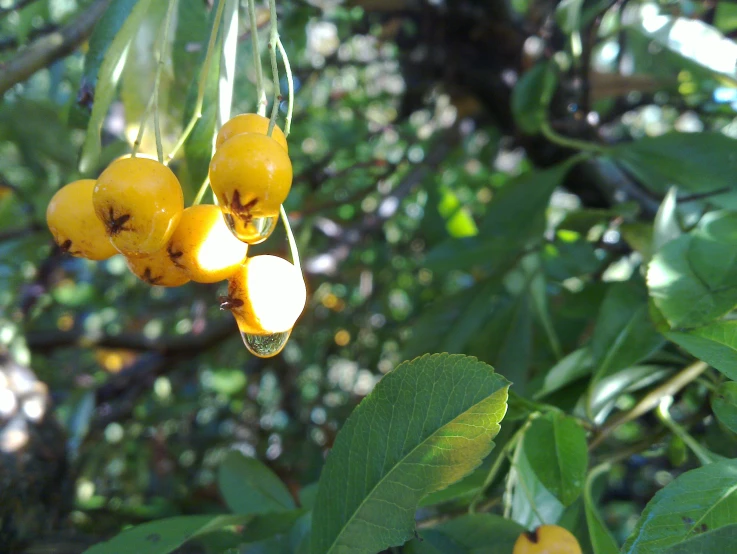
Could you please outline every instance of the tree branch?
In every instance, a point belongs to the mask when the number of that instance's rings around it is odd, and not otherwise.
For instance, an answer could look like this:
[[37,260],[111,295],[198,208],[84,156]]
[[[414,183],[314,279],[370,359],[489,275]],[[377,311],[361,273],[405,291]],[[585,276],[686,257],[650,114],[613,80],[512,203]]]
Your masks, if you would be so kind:
[[12,12],[20,10],[38,0],[18,0],[16,3],[7,8],[0,8],[0,18],[1,18]]
[[97,347],[122,349],[153,352],[166,356],[185,354],[194,354],[210,348],[235,333],[236,329],[233,318],[228,316],[209,323],[202,333],[162,338],[150,339],[139,333],[123,333],[116,335],[103,335],[96,337],[87,335],[81,328],[69,331],[31,331],[26,334],[26,341],[30,349],[39,352],[45,352],[61,348],[83,346],[89,348]]
[[77,18],[68,25],[57,31],[38,39],[16,57],[0,67],[0,96],[16,84],[25,81],[37,71],[70,54],[91,34],[95,24],[105,11],[111,0],[98,0],[81,12]]

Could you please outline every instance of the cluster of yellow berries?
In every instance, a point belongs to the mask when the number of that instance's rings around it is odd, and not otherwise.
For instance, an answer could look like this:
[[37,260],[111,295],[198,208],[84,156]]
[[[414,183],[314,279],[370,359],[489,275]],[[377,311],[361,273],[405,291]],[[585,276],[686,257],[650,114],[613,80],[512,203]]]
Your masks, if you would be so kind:
[[125,256],[129,268],[140,279],[152,285],[174,287],[190,282],[211,283],[228,280],[228,294],[221,306],[231,310],[249,349],[258,355],[274,355],[281,350],[306,303],[306,288],[300,270],[282,258],[266,255],[247,257],[248,246],[266,240],[275,227],[282,204],[290,191],[293,174],[285,136],[276,125],[268,137],[269,119],[256,114],[243,114],[233,118],[222,127],[216,139],[216,151],[210,163],[210,183],[219,205],[195,205],[185,209],[181,186],[175,174],[163,163],[144,157],[123,157],[112,162],[97,178],[75,181],[61,188],[52,198],[47,209],[47,224],[59,248],[72,255],[100,261],[119,253]]

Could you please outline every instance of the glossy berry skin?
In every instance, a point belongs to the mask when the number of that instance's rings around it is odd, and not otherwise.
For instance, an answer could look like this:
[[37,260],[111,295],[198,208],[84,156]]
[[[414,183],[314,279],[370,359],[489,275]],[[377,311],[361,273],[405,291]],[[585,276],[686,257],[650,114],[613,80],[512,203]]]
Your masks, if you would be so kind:
[[186,273],[193,281],[201,283],[213,283],[225,280],[238,270],[246,258],[248,246],[234,237],[224,222],[220,209],[213,205],[197,205],[185,209],[181,219],[167,247],[168,254],[172,262]]
[[112,243],[118,250],[127,256],[141,256],[157,252],[165,247],[176,227],[184,209],[183,195],[181,187],[175,175],[169,168],[155,160],[137,157],[119,159],[111,163],[98,179],[93,192],[93,203],[95,212],[104,225]]
[[533,531],[522,533],[514,544],[513,554],[582,554],[581,548],[575,537],[567,530],[561,527],[554,525],[542,525]]
[[[211,161],[209,171],[211,186],[230,229],[241,240],[249,242],[249,238],[253,233],[253,220],[257,218],[277,217],[280,206],[288,196],[291,187],[293,174],[291,162],[285,150],[273,139],[261,134],[245,133],[233,137],[222,145],[216,152]],[[258,241],[264,240],[259,236]]]
[[[254,113],[248,113],[235,116],[223,125],[218,133],[216,140],[216,150],[225,142],[234,136],[245,133],[255,133],[267,135],[270,119]],[[288,145],[285,135],[276,124],[273,129],[271,137],[285,149],[288,151]]]
[[87,179],[75,181],[64,186],[55,193],[48,205],[46,213],[47,224],[57,244],[63,251],[75,256],[97,261],[107,259],[116,254],[117,250],[113,246],[108,238],[105,227],[97,217],[93,208],[92,195],[96,180]]
[[228,296],[222,307],[231,310],[242,332],[254,335],[264,335],[282,333],[290,330],[302,312],[306,302],[306,288],[302,274],[294,265],[279,257],[268,255],[259,255],[247,259],[246,263],[229,279]]
[[126,259],[129,268],[133,274],[143,281],[150,285],[166,287],[175,287],[183,285],[190,281],[190,279],[183,270],[173,264],[166,249],[163,249],[153,254],[144,256],[128,257]]

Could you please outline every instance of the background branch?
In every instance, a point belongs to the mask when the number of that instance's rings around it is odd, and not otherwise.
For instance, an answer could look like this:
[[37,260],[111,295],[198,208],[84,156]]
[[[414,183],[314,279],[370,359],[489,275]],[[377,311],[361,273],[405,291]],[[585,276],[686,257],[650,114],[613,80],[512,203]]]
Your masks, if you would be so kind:
[[38,39],[16,57],[0,67],[0,95],[4,93],[15,85],[26,80],[39,70],[50,65],[57,60],[70,54],[90,35],[96,23],[105,11],[111,0],[98,0],[81,13],[73,22],[56,32],[51,33]]

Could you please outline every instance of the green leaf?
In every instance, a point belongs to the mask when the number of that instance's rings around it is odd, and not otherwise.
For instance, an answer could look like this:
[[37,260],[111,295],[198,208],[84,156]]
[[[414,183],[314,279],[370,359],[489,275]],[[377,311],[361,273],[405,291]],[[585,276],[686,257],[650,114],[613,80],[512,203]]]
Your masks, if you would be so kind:
[[734,42],[728,39],[713,26],[694,18],[684,17],[673,17],[666,15],[656,15],[643,8],[639,17],[631,17],[628,27],[634,30],[657,45],[668,50],[680,58],[681,63],[685,62],[692,67],[703,72],[705,76],[711,75],[724,77],[735,83],[737,79],[734,63],[730,56],[714,56],[715,52],[733,52],[737,47]]
[[[737,171],[737,159],[733,155],[737,147],[737,140],[715,132],[691,133],[678,133],[674,132],[655,137],[644,137],[632,142],[619,145],[612,148],[609,153],[614,159],[628,170],[640,181],[654,192],[665,195],[672,186],[677,186],[679,190],[694,193],[707,193],[731,188],[734,175]],[[724,192],[709,197],[709,202],[724,208],[737,208],[737,195],[733,192]]]
[[647,303],[646,291],[639,283],[630,281],[625,283],[616,283],[611,285],[601,306],[590,344],[592,359],[595,369],[594,382],[631,366],[655,352],[664,344],[665,340],[658,332],[650,319]]
[[569,34],[580,29],[581,21],[581,13],[584,1],[585,0],[562,0],[557,6],[555,10],[555,18],[558,25],[563,32]]
[[295,509],[294,501],[286,486],[268,467],[255,458],[247,457],[236,451],[230,451],[219,467],[218,480],[220,490],[228,506],[232,512],[240,514],[264,514],[272,512],[281,512]]
[[444,188],[440,193],[440,197],[438,205],[438,210],[441,216],[445,221],[446,228],[450,237],[459,238],[474,236],[478,234],[478,229],[474,220],[470,212],[466,207],[462,206],[460,201],[454,192],[448,188]]
[[553,191],[559,186],[572,164],[570,160],[545,170],[529,171],[505,183],[495,194],[477,236],[460,239],[450,239],[441,243],[427,255],[426,264],[430,270],[446,270],[450,268],[458,270],[480,265],[492,265],[498,268],[505,268],[514,261],[520,251],[531,241],[540,239],[545,229],[547,208]]
[[466,514],[443,523],[429,530],[419,532],[420,540],[414,539],[404,549],[411,554],[511,554],[516,540],[526,529],[514,521],[490,514]]
[[373,554],[390,546],[402,544],[413,536],[415,511],[420,500],[427,494],[444,488],[468,474],[489,454],[505,413],[509,383],[489,366],[473,358],[457,355],[438,354],[424,356],[402,364],[385,376],[353,412],[338,435],[322,473],[313,516],[312,549],[313,554],[327,554],[343,552]]
[[566,506],[572,504],[582,492],[588,466],[588,452],[585,432],[574,419],[559,413],[549,413],[534,420],[525,434],[524,447],[530,466],[542,484]]
[[728,320],[726,321],[717,321],[711,324],[684,332],[671,331],[665,333],[666,338],[677,344],[694,356],[708,363],[731,379],[737,379],[737,321]]
[[116,37],[123,27],[127,19],[139,0],[112,0],[111,4],[95,25],[88,42],[88,48],[84,60],[84,64],[81,87],[85,90],[94,93],[99,78],[100,70],[106,55]]
[[531,529],[551,521],[558,521],[565,511],[565,507],[541,482],[532,468],[525,452],[524,443],[527,438],[525,434],[522,440],[522,448],[516,448],[511,476],[514,486],[511,503],[511,519],[528,529]]
[[737,510],[737,460],[725,460],[686,472],[657,493],[644,510],[633,533],[626,542],[622,550],[623,554],[662,554],[666,548],[682,543],[702,533],[715,531],[720,528],[734,523],[734,515]]
[[681,543],[673,546],[664,551],[663,554],[704,554],[725,553],[733,551],[737,542],[737,524],[732,524],[720,528],[714,531],[697,535],[692,538]]
[[197,81],[208,39],[210,26],[203,25],[203,21],[208,21],[208,5],[204,2],[198,2],[180,1],[177,10],[177,23],[174,32],[174,39],[172,51],[173,82],[170,92],[170,105],[176,112],[175,116],[179,119],[184,117],[183,109],[191,84]]
[[731,381],[722,383],[714,393],[711,398],[711,406],[717,419],[726,427],[737,434],[737,382]]
[[517,82],[512,92],[511,106],[513,115],[518,126],[526,134],[537,134],[547,117],[547,108],[549,104],[557,86],[557,65],[551,61],[541,61],[526,72]]
[[593,499],[592,490],[593,482],[599,474],[595,469],[587,478],[584,493],[584,503],[587,525],[594,554],[617,554],[619,549],[611,533],[604,523]]
[[655,304],[672,328],[692,328],[707,324],[730,311],[737,303],[737,222],[737,212],[711,212],[705,216],[694,231],[668,243],[653,258],[648,267],[647,278],[649,293]]
[[[100,32],[105,34],[104,40],[100,37],[100,43],[106,43],[111,33],[115,30],[114,37],[107,46],[100,64],[94,89],[94,101],[80,160],[80,170],[84,173],[88,173],[94,169],[101,151],[100,131],[110,105],[115,95],[117,84],[124,66],[130,43],[134,35],[138,31],[152,0],[135,0],[135,4],[120,27],[116,29],[115,24],[104,28]],[[131,4],[132,0],[119,0],[112,4],[110,10],[116,5],[115,20],[119,24],[117,17],[125,17],[123,8]],[[120,3],[123,7],[117,7]]]
[[678,238],[682,233],[678,220],[677,205],[677,189],[673,186],[667,193],[660,206],[655,218],[653,228],[653,240],[652,251],[655,252],[659,250],[667,243]]
[[662,380],[672,374],[673,370],[667,367],[656,365],[636,365],[604,378],[594,384],[591,388],[589,394],[589,410],[597,422],[603,421],[613,408],[618,398],[623,394],[635,392]]
[[586,376],[591,373],[592,365],[591,355],[588,348],[582,348],[572,352],[567,355],[549,370],[545,372],[544,380],[541,388],[534,396],[535,399],[542,398]]
[[[184,153],[187,164],[189,186],[185,187],[185,198],[196,191],[208,175],[210,161],[213,155],[218,113],[219,78],[221,63],[221,56],[213,55],[207,76],[202,116],[197,122],[184,146]],[[195,110],[199,86],[199,74],[190,84],[184,111],[183,126],[188,124]],[[220,33],[215,45],[215,52],[219,52],[222,47],[222,33]],[[210,14],[209,29],[213,24],[217,9],[213,9]],[[202,47],[200,63],[202,67],[206,56],[206,47]],[[224,2],[228,0],[218,0]]]
[[231,110],[233,99],[233,91],[235,83],[236,57],[238,49],[239,27],[239,0],[224,0],[226,3],[223,15],[223,26],[222,51],[218,89],[218,120],[221,127],[231,118]]
[[138,554],[165,554],[171,552],[189,540],[204,534],[230,527],[247,524],[250,520],[250,516],[236,515],[238,516],[205,515],[207,516],[184,516],[169,518],[139,525],[124,531],[108,541],[96,545],[86,550],[84,554],[119,554],[123,552],[134,552]]

